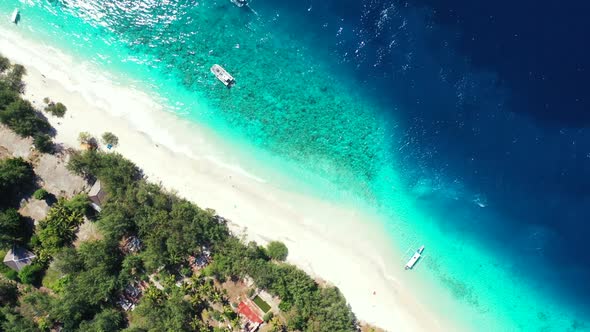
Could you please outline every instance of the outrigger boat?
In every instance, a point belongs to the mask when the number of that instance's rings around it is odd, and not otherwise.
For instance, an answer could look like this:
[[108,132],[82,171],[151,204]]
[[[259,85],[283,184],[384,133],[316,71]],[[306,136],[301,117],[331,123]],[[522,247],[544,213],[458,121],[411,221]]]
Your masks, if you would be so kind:
[[210,69],[211,72],[225,85],[229,88],[230,88],[235,84],[235,80],[224,68],[217,64],[214,64]]
[[11,16],[11,22],[15,24],[17,24],[19,19],[19,12],[18,8],[14,10]]
[[425,247],[423,244],[414,254],[406,264],[405,267],[406,270],[412,269],[417,262],[420,258]]

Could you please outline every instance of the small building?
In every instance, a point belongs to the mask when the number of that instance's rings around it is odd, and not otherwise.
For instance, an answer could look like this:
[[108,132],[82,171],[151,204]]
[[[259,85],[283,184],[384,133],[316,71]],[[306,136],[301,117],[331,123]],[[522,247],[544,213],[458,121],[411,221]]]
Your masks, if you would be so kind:
[[238,306],[238,312],[245,320],[242,325],[242,330],[244,331],[253,332],[257,330],[263,322],[262,318],[260,316],[257,312],[258,310],[254,308],[245,301],[241,301]]
[[31,264],[36,257],[33,253],[21,247],[15,246],[10,250],[9,250],[4,258],[3,262],[5,265],[18,272],[24,267]]
[[99,180],[97,180],[91,188],[88,194],[88,196],[91,202],[91,206],[97,211],[99,212],[101,211],[101,207],[104,203],[106,200],[107,193],[103,189]]
[[119,298],[117,302],[122,309],[126,311],[134,310],[136,306],[143,294],[143,292],[150,286],[144,281],[133,281],[125,287]]
[[139,252],[142,248],[142,244],[139,238],[135,236],[129,236],[131,237],[126,237],[121,241],[120,246],[122,251],[126,254]]

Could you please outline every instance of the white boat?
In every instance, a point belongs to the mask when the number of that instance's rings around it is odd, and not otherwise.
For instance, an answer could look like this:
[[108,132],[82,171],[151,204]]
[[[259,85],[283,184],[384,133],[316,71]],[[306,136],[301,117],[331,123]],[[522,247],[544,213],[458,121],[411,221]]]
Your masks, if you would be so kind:
[[414,254],[409,260],[406,264],[405,267],[406,270],[411,269],[412,269],[417,262],[420,258],[425,247],[423,244]]
[[11,16],[11,22],[15,24],[19,23],[18,22],[19,16],[19,12],[18,8],[14,10]]
[[224,68],[217,64],[214,64],[210,69],[211,72],[225,85],[229,88],[230,88],[235,84],[235,80]]

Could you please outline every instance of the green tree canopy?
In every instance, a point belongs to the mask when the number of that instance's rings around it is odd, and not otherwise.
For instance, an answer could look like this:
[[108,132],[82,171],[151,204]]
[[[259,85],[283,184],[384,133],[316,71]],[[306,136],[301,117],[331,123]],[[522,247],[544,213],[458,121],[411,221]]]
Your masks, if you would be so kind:
[[13,306],[15,305],[18,299],[19,292],[16,283],[0,279],[0,306],[8,305]]
[[36,149],[41,152],[44,153],[52,153],[53,151],[54,146],[52,140],[52,138],[47,134],[36,134],[34,137],[33,143]]
[[1,81],[0,82],[0,111],[4,111],[8,105],[14,102],[20,98],[19,94],[18,93],[11,90],[10,89],[7,84]]
[[29,285],[39,286],[44,273],[44,267],[38,263],[34,263],[24,267],[19,271],[18,275],[21,282],[25,284],[31,284]]
[[[199,254],[205,246],[213,252],[213,261],[202,273],[222,279],[250,276],[259,288],[265,289],[281,299],[280,307],[287,321],[285,325],[289,330],[312,331],[356,331],[356,320],[345,300],[336,288],[322,288],[307,274],[294,266],[279,262],[287,257],[288,251],[285,245],[277,241],[264,248],[252,242],[246,244],[230,235],[226,224],[212,212],[204,210],[163,190],[158,186],[141,180],[140,172],[134,165],[117,154],[89,151],[73,156],[68,167],[83,175],[98,177],[108,190],[110,196],[99,216],[98,224],[106,239],[101,242],[115,246],[123,236],[136,236],[141,240],[142,248],[139,254],[128,254],[121,264],[105,264],[117,267],[112,269],[100,264],[87,263],[104,261],[105,249],[81,246],[79,250],[65,249],[55,262],[59,270],[73,277],[65,291],[53,315],[67,327],[75,328],[80,321],[93,321],[119,288],[140,277],[158,270],[162,274],[171,273],[171,280],[164,278],[164,291],[151,286],[147,289],[135,310],[131,314],[129,331],[192,330],[204,328],[199,314],[212,303],[219,303],[211,285],[195,279],[189,286],[175,287],[174,283],[188,256]],[[228,322],[235,320],[235,315],[231,309],[225,308],[221,312],[214,311],[210,314]],[[67,267],[61,262],[62,256],[67,258]],[[108,256],[118,257],[113,253]]]
[[6,249],[10,249],[14,244],[23,242],[25,233],[25,226],[21,216],[16,209],[10,208],[0,212],[0,248]]
[[24,83],[21,78],[27,73],[25,67],[19,64],[13,64],[10,69],[5,75],[4,80],[9,86],[11,90],[20,93],[24,93]]
[[175,287],[166,294],[161,294],[153,299],[146,295],[144,301],[143,299],[133,313],[133,328],[138,328],[149,331],[193,331],[193,321],[197,320],[195,313],[195,309],[190,302],[186,300],[180,291]]
[[288,249],[285,244],[279,241],[273,241],[268,244],[267,249],[268,256],[273,259],[280,261],[285,261],[288,255]]
[[25,319],[25,321],[32,321],[37,322],[40,331],[44,331],[49,330],[49,328],[52,324],[53,320],[48,316],[57,299],[44,292],[33,290],[21,296],[19,304],[19,312]]
[[41,330],[37,328],[36,324],[32,321],[25,318],[11,306],[6,306],[4,307],[0,307],[0,331],[9,332],[40,332]]
[[85,321],[80,324],[79,331],[88,332],[97,332],[116,331],[120,330],[123,326],[125,322],[124,315],[120,311],[113,309],[106,309],[95,315],[95,317],[90,321]]
[[66,272],[70,279],[68,285],[63,289],[60,300],[54,304],[50,315],[54,319],[63,323],[66,330],[75,330],[83,320],[91,320],[87,326],[101,326],[107,316],[114,317],[109,312],[97,315],[103,308],[108,307],[115,297],[119,285],[117,279],[120,268],[121,256],[116,243],[111,243],[107,241],[91,241],[82,243],[78,250],[68,248],[56,256],[56,267],[62,272]]
[[41,244],[38,257],[42,261],[47,262],[64,247],[70,245],[75,240],[78,227],[83,223],[83,214],[69,206],[67,201],[61,197],[57,203],[53,205],[45,219],[39,223],[37,234]]
[[39,116],[30,102],[19,98],[7,105],[5,109],[0,114],[0,122],[6,125],[19,135],[23,137],[33,136],[40,133],[46,133],[51,128],[47,120]]
[[87,213],[89,209],[90,205],[90,201],[87,194],[82,193],[74,196],[70,199],[65,201],[64,203],[66,207],[73,211],[83,215]]
[[107,189],[111,195],[117,195],[123,193],[138,180],[141,178],[142,174],[139,168],[131,162],[120,155],[116,153],[106,153],[94,150],[91,150],[80,153],[76,153],[72,155],[68,164],[68,169],[79,175],[86,176],[92,176],[98,178]]
[[119,140],[117,136],[110,132],[105,132],[102,136],[102,138],[103,144],[107,145],[109,144],[113,146],[114,147],[118,145]]
[[38,200],[44,200],[49,194],[44,188],[40,188],[33,193],[33,197]]
[[22,194],[32,187],[35,181],[35,176],[32,165],[21,158],[10,158],[8,159],[0,160],[0,206],[4,206],[18,199],[18,196]]

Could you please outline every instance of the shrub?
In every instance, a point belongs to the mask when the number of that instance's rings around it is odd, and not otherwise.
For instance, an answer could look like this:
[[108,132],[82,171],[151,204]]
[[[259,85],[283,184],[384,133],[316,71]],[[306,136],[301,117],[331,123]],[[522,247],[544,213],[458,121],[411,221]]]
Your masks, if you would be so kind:
[[118,137],[112,133],[108,132],[105,132],[102,136],[102,142],[106,145],[110,144],[111,145],[114,147],[118,145]]
[[9,268],[6,268],[8,269],[2,272],[4,276],[5,277],[10,280],[15,281],[19,280],[18,279],[18,274],[16,271]]
[[18,273],[19,278],[22,283],[37,286],[41,285],[42,276],[43,278],[44,267],[37,263],[33,263],[22,268]]
[[53,150],[53,144],[52,140],[50,136],[46,134],[38,134],[34,136],[34,141],[33,141],[35,148],[39,151],[43,153],[51,153]]
[[34,192],[33,197],[38,200],[42,200],[46,198],[49,193],[44,189],[42,187]]
[[287,258],[288,254],[288,249],[284,243],[277,241],[273,241],[268,244],[267,249],[267,253],[270,258],[280,261],[284,261]]
[[51,102],[45,107],[45,111],[50,113],[55,116],[59,117],[63,117],[65,114],[67,109],[65,105],[60,102],[55,103]]

